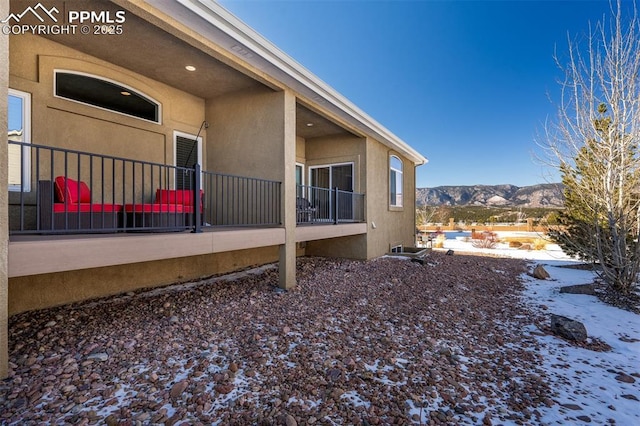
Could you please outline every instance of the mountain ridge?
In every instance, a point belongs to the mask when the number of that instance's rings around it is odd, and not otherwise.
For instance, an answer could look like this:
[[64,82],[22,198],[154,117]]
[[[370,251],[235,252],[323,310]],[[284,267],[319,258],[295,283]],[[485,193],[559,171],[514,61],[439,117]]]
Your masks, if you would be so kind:
[[563,184],[559,183],[546,183],[519,187],[511,184],[491,185],[449,185],[434,187],[416,188],[416,206],[438,206],[442,205],[457,206],[471,205],[497,207],[541,207],[560,208],[564,206]]

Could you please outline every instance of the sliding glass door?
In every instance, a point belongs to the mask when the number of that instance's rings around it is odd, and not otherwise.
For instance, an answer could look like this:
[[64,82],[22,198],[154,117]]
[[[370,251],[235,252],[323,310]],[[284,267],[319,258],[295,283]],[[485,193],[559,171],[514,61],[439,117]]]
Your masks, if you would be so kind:
[[312,204],[317,208],[317,220],[324,221],[333,221],[335,217],[334,205],[335,201],[331,191],[337,187],[340,191],[337,198],[339,210],[338,219],[348,219],[353,215],[350,197],[345,197],[342,191],[352,193],[354,186],[353,163],[345,163],[314,167],[310,167],[309,178],[311,189],[310,197]]

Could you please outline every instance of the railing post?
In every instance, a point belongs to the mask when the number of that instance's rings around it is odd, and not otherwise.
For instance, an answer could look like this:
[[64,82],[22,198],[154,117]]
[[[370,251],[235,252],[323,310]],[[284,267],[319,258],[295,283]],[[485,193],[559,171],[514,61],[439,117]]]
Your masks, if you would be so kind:
[[333,206],[334,224],[338,224],[338,201],[339,197],[338,194],[339,188],[335,187],[333,191],[333,195],[334,201]]
[[194,207],[194,226],[192,232],[194,233],[198,233],[202,232],[201,225],[202,216],[201,213],[201,201],[200,197],[201,183],[201,167],[197,162],[194,166],[194,183],[193,187],[194,195],[193,193]]

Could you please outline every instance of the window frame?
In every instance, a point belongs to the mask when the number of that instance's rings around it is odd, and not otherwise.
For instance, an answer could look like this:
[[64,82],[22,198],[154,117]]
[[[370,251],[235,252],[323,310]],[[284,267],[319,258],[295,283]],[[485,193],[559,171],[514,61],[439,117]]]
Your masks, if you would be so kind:
[[[404,206],[404,201],[403,197],[404,193],[404,163],[398,155],[394,154],[390,154],[389,159],[389,208],[395,210],[402,210]],[[393,161],[395,158],[400,164],[400,169],[394,166]],[[400,190],[400,193],[394,192],[399,186]],[[400,202],[398,205],[398,194],[400,197]],[[398,186],[398,176],[400,181]]]
[[[141,91],[130,86],[115,80],[94,74],[78,71],[63,69],[54,69],[53,74],[53,97],[61,99],[112,113],[155,124],[162,125],[163,121],[163,115],[162,104],[152,97]],[[155,105],[157,109],[157,120],[151,120],[135,115],[128,114],[123,112],[90,103],[84,102],[80,100],[64,96],[58,94],[58,74],[72,74],[90,78],[117,86],[129,92],[131,92]]]
[[[22,122],[23,128],[22,143],[31,144],[31,123],[32,119],[31,100],[31,93],[15,89],[8,88],[8,97],[13,96],[22,99]],[[11,192],[31,192],[31,157],[30,148],[26,146],[23,146],[21,155],[22,163],[20,166],[22,169],[22,175],[20,179],[20,184],[10,184],[8,181],[8,190]],[[9,113],[9,104],[8,106],[7,115],[7,120]]]
[[[177,149],[178,137],[186,139],[196,140],[196,135],[176,130],[173,130],[173,166],[177,167]],[[203,139],[202,136],[197,136],[197,147],[196,151],[197,159],[196,164],[200,165],[201,171],[201,176],[200,174],[201,182],[203,177],[202,160]],[[176,176],[174,183],[176,185],[178,180]]]
[[351,178],[351,191],[355,193],[355,162],[351,161],[346,161],[348,162],[343,162],[323,164],[315,165],[307,167],[308,171],[308,182],[311,183],[312,179],[312,170],[316,169],[325,168],[329,168],[329,176],[330,184],[328,189],[333,189],[332,174],[332,169],[333,167],[349,165],[351,166],[352,175]]
[[[304,186],[305,184],[305,173],[304,171],[305,167],[303,163],[296,162],[295,165],[295,173],[296,184],[298,185]],[[301,181],[299,184],[297,181],[298,174],[297,171],[299,167],[301,172],[300,177]]]

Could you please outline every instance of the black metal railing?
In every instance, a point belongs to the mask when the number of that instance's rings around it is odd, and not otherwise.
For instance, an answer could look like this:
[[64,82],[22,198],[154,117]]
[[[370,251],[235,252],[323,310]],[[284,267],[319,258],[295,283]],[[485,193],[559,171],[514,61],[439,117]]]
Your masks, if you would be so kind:
[[[10,159],[9,176],[9,234],[61,233],[82,233],[101,232],[191,230],[198,232],[204,227],[229,225],[240,226],[280,225],[280,183],[276,182],[200,171],[199,166],[188,168],[40,145],[9,141]],[[175,182],[182,182],[178,189]]]
[[365,222],[364,211],[364,194],[341,190],[338,187],[333,189],[301,185],[297,185],[296,201],[297,219],[297,224],[320,223],[331,223],[336,224],[340,223]]
[[238,176],[204,171],[202,175],[202,181],[203,189],[206,194],[204,214],[204,226],[273,226],[281,224],[281,183],[276,181]]

